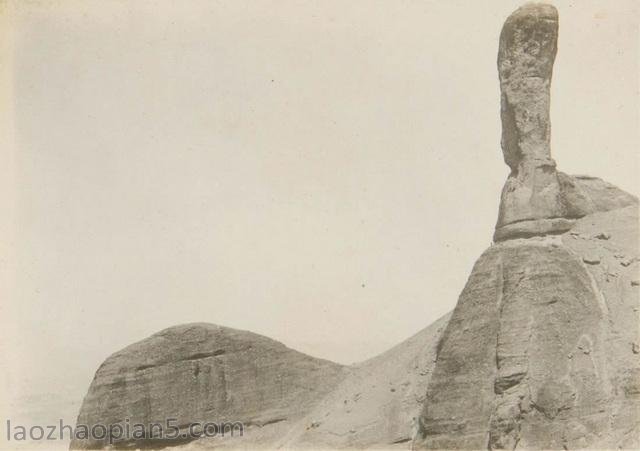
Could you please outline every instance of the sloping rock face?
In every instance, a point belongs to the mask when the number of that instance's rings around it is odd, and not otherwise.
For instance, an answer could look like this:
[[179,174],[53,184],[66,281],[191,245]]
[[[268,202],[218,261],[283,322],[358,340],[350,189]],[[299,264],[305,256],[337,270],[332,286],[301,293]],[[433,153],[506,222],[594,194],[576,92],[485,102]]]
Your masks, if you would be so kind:
[[637,199],[632,195],[601,179],[596,177],[583,175],[574,175],[573,179],[579,186],[582,191],[590,200],[593,204],[594,210],[602,212],[622,208],[637,204]]
[[316,404],[308,414],[296,420],[289,420],[257,428],[249,428],[242,437],[222,437],[204,438],[182,446],[182,450],[198,450],[215,448],[252,449],[258,448],[277,449],[331,449],[358,448],[409,449],[417,427],[417,422],[426,390],[435,362],[437,343],[451,315],[447,315],[410,338],[377,357],[351,367],[350,373]]
[[502,94],[503,154],[511,172],[502,193],[499,217],[493,244],[477,261],[440,342],[434,372],[429,384],[413,448],[448,449],[500,449],[637,448],[640,444],[640,377],[638,249],[638,199],[599,179],[585,176],[572,177],[557,171],[549,151],[549,84],[556,51],[557,13],[550,5],[528,4],[509,16],[502,31],[498,62]]
[[[290,349],[278,342],[253,333],[207,324],[188,324],[163,330],[110,356],[98,369],[81,408],[77,423],[86,425],[123,423],[127,418],[130,424],[140,423],[146,425],[157,422],[165,425],[167,418],[174,418],[180,426],[196,422],[241,421],[248,427],[302,418],[310,408],[345,376],[345,368],[332,362],[314,358]],[[115,442],[117,447],[155,447],[176,444],[172,442],[163,443],[153,439]],[[79,440],[71,443],[72,449],[103,448],[109,444],[106,440]]]
[[435,363],[437,344],[450,316],[446,315],[406,341],[372,359],[355,366],[352,373],[317,405],[293,430],[279,445],[287,449],[314,448],[330,449],[345,448],[386,448],[409,449],[417,427],[417,421],[425,394]]
[[[205,438],[181,445],[186,450],[217,448],[322,449],[341,448],[494,449],[640,448],[640,342],[639,211],[637,198],[598,178],[558,173],[549,152],[549,86],[556,47],[558,24],[556,9],[546,5],[528,5],[517,10],[506,22],[500,39],[499,66],[502,97],[503,155],[511,171],[503,191],[493,244],[476,263],[454,311],[406,341],[374,359],[349,368],[301,354],[263,336],[206,324],[179,326],[162,331],[111,356],[99,368],[81,409],[77,424],[115,424],[125,419],[146,424],[176,417],[180,424],[209,421],[242,421],[248,429],[242,437]],[[119,447],[161,446],[174,443],[136,441],[115,443]],[[75,441],[72,448],[107,447],[104,441]]]

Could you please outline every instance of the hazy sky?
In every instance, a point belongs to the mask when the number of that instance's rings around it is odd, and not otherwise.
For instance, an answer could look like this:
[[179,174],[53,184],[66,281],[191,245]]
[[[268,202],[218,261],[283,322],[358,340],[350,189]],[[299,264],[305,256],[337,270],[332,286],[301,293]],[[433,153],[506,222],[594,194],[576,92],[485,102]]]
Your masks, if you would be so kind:
[[[2,2],[2,202],[2,343],[4,388],[18,394],[72,389],[81,399],[98,365],[110,354],[167,326],[188,322],[210,322],[265,334],[303,352],[345,363],[366,359],[405,339],[453,308],[476,258],[490,244],[502,185],[508,173],[500,150],[499,91],[496,66],[498,38],[503,21],[520,1],[244,1],[54,1]],[[552,86],[552,151],[561,171],[599,176],[635,194],[639,193],[638,8],[635,1],[580,1],[556,3],[560,14],[560,39]]]

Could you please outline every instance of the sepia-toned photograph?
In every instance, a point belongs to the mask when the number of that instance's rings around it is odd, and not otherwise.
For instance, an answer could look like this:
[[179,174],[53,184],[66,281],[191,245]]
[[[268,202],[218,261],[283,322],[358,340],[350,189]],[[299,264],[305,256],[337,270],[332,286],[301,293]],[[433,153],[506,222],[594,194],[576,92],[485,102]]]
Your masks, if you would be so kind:
[[423,450],[640,450],[640,1],[634,0],[183,0],[0,0],[0,307],[0,450]]

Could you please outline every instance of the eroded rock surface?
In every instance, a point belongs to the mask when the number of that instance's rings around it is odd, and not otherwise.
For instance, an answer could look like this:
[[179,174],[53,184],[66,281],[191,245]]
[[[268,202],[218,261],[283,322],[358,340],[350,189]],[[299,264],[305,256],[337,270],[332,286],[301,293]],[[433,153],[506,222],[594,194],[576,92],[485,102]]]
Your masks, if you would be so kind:
[[[266,337],[206,324],[184,325],[162,331],[111,356],[97,371],[78,417],[78,424],[116,423],[126,418],[146,424],[172,417],[184,424],[196,421],[243,421],[247,427],[244,437],[202,439],[182,445],[184,449],[234,448],[311,449],[354,448],[507,449],[640,448],[640,303],[638,199],[595,177],[570,176],[558,171],[550,155],[549,88],[557,44],[558,18],[554,7],[532,3],[518,9],[505,23],[501,36],[498,62],[501,85],[504,159],[511,171],[503,189],[494,243],[477,261],[454,311],[408,340],[367,362],[348,368],[296,352]],[[72,442],[72,447],[105,447],[105,442]],[[124,445],[144,446],[150,443],[132,442]]]
[[498,64],[502,97],[502,154],[511,171],[503,189],[493,245],[477,261],[441,340],[436,365],[428,389],[413,448],[448,449],[550,449],[639,447],[640,421],[639,361],[634,343],[638,343],[638,199],[597,178],[581,176],[572,177],[558,171],[550,153],[549,88],[557,44],[558,18],[554,6],[530,3],[516,10],[506,21],[501,34]]
[[544,4],[527,4],[514,12],[506,21],[501,32],[498,57],[498,65],[501,93],[502,147],[505,163],[512,169],[503,189],[494,239],[499,241],[526,233],[533,235],[564,232],[570,228],[573,219],[581,217],[595,210],[593,203],[582,191],[579,186],[571,177],[556,170],[556,162],[551,158],[550,141],[551,132],[550,115],[550,88],[553,66],[557,50],[558,22],[557,10],[552,6]]
[[[204,438],[183,444],[179,442],[141,441],[118,443],[119,447],[161,447],[167,445],[178,445],[179,449],[190,450],[231,448],[235,449],[364,448],[378,447],[408,449],[415,432],[424,397],[436,360],[436,347],[451,315],[447,315],[398,345],[375,358],[347,368],[293,351],[266,337],[207,324],[184,325],[162,331],[111,356],[99,369],[82,406],[77,424],[109,424],[129,417],[131,422],[163,421],[167,417],[183,419],[184,423],[196,421],[244,421],[244,435]],[[104,448],[105,442],[73,442],[72,448]]]
[[348,375],[340,382],[303,417],[256,428],[249,428],[242,438],[206,438],[184,445],[181,449],[194,451],[214,448],[253,449],[263,447],[269,449],[367,449],[372,448],[395,449],[409,449],[417,426],[417,419],[421,410],[428,382],[434,368],[437,344],[450,316],[448,314],[408,339],[376,357],[352,366]]
[[[189,324],[169,328],[113,354],[98,369],[80,410],[77,424],[117,424],[129,419],[129,424],[141,423],[146,425],[157,422],[164,425],[167,418],[174,418],[181,427],[194,422],[240,421],[249,427],[301,419],[312,406],[344,377],[346,370],[340,365],[324,360],[314,358],[290,349],[276,341],[253,333],[207,324]],[[72,442],[72,448],[98,448],[107,446],[107,441],[85,440]],[[117,442],[117,446],[162,446],[160,441],[133,440],[129,442]]]
[[[568,192],[579,192],[582,199],[586,199],[592,212],[602,212],[637,205],[637,199],[632,195],[596,177],[582,176],[571,176],[558,172],[559,180],[572,187]],[[557,217],[553,218],[544,218],[518,221],[504,225],[496,229],[494,235],[494,241],[499,242],[509,239],[533,237],[564,233],[573,227],[577,218],[565,217]]]
[[435,365],[437,344],[450,316],[446,315],[409,339],[380,355],[353,367],[352,373],[323,399],[278,445],[287,449],[311,448],[315,449],[362,448],[409,449],[417,427],[417,419],[421,410],[428,383]]
[[[638,272],[638,210],[636,206],[589,215],[577,221],[571,232],[556,236],[509,240],[492,246],[478,260],[443,336],[436,366],[428,388],[415,448],[482,448],[496,449],[535,448],[638,447],[640,416],[640,360],[633,350],[632,343],[638,343],[638,287],[632,283]],[[584,257],[598,255],[593,264],[585,264]]]

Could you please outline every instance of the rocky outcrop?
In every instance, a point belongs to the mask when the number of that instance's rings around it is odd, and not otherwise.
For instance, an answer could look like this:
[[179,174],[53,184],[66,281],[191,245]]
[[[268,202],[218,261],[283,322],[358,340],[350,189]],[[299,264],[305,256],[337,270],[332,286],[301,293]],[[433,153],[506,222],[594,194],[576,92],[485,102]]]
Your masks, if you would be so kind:
[[638,288],[636,284],[638,267],[638,210],[636,206],[590,215],[578,220],[571,231],[562,235],[510,240],[491,246],[476,263],[442,339],[433,376],[428,388],[414,448],[482,448],[497,449],[534,448],[543,449],[637,446],[640,402],[640,360],[634,352],[633,343],[638,343]]
[[347,376],[339,383],[304,416],[295,421],[281,422],[258,428],[249,428],[243,437],[224,437],[204,438],[182,446],[183,450],[201,450],[214,448],[251,449],[262,447],[269,449],[365,449],[373,448],[396,449],[409,449],[417,426],[417,419],[421,410],[427,386],[434,368],[437,345],[449,318],[448,314],[408,339],[376,357],[352,366]]
[[494,243],[476,263],[441,340],[434,370],[427,392],[413,447],[436,449],[546,449],[638,447],[640,408],[638,341],[638,199],[601,180],[585,176],[572,177],[557,171],[550,155],[549,86],[556,47],[558,24],[555,7],[531,3],[515,11],[506,21],[501,35],[498,63],[502,95],[503,153],[511,172],[503,190]]
[[498,219],[494,239],[498,241],[525,234],[536,235],[564,232],[570,228],[573,220],[595,211],[594,205],[571,177],[556,170],[556,162],[551,158],[550,141],[550,87],[553,65],[557,51],[558,17],[556,9],[552,5],[540,4],[527,4],[516,11],[507,19],[501,32],[498,57],[498,65],[501,93],[502,147],[505,162],[511,170],[502,192]]
[[[313,405],[344,377],[347,370],[338,364],[304,355],[268,338],[248,332],[207,324],[188,324],[163,330],[110,356],[98,369],[80,410],[77,424],[92,425],[137,424],[165,423],[171,417],[183,428],[190,423],[221,422],[243,422],[245,427],[297,420],[303,417]],[[154,439],[121,441],[115,442],[118,447],[137,447],[171,445],[184,441],[181,430],[178,439],[165,443]],[[76,449],[101,448],[109,445],[106,440],[75,440],[70,446]]]

